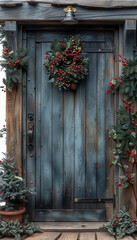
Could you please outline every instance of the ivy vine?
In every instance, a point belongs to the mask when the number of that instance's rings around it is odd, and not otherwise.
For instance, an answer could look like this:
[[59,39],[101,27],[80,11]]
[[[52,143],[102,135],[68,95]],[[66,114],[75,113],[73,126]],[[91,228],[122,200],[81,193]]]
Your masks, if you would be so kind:
[[106,92],[106,94],[114,93],[118,90],[122,93],[123,105],[121,105],[117,114],[118,123],[110,129],[107,129],[108,133],[108,139],[113,139],[115,143],[115,147],[113,150],[114,158],[112,162],[111,166],[117,165],[121,168],[123,173],[120,177],[119,182],[117,182],[117,186],[123,188],[128,188],[130,184],[133,189],[136,200],[137,198],[133,186],[135,182],[135,174],[134,170],[137,163],[137,155],[136,151],[137,141],[137,136],[136,132],[137,126],[137,109],[134,103],[137,97],[137,49],[135,49],[134,54],[133,60],[129,60],[126,58],[122,58],[122,54],[119,54],[119,60],[115,60],[115,62],[120,62],[123,64],[121,76],[117,77],[113,77],[110,83],[110,88]]

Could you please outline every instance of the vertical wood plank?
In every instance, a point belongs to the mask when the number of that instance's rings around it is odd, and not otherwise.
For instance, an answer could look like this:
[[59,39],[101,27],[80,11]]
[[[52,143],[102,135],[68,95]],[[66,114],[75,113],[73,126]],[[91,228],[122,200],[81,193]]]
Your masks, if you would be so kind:
[[[110,86],[110,82],[114,75],[114,61],[113,57],[114,57],[113,53],[106,53],[106,56],[105,61],[106,65],[105,70],[106,68],[105,81],[105,87],[104,91],[105,97],[105,119],[106,117],[105,126],[105,130],[111,128],[114,124],[114,112],[113,112],[115,108],[115,101],[113,101],[113,97],[112,94],[105,94],[105,92]],[[112,140],[107,139],[107,131],[106,133],[106,138],[105,136],[106,146],[106,188],[105,197],[108,198],[113,198],[114,190],[114,168],[112,168],[110,167],[113,157],[112,151],[113,147]],[[113,46],[114,36],[112,32],[107,32],[106,35],[106,45],[107,49],[109,47],[113,48]],[[113,203],[107,203],[106,205],[105,203],[106,211],[106,219],[107,221],[112,217],[113,213]]]
[[[97,124],[98,130],[97,128],[98,134],[98,146],[97,161],[98,165],[97,172],[97,198],[102,198],[104,194],[105,190],[106,179],[105,164],[106,157],[105,154],[106,147],[105,142],[105,99],[105,54],[100,52],[99,54],[98,52],[98,64],[97,91]],[[103,42],[100,46],[99,44],[99,49],[101,49],[105,47]]]
[[[28,46],[27,44],[28,49],[28,53],[29,59],[28,66],[27,85],[27,122],[29,122],[28,117],[28,115],[29,113],[33,113],[35,118],[35,115],[35,75],[36,71],[35,70],[36,65],[35,64],[35,56],[36,58],[35,51],[35,33],[28,33]],[[33,141],[34,146],[32,151],[29,150],[27,146],[27,187],[31,188],[35,188],[35,179],[36,181],[35,174],[35,141]],[[35,196],[30,196],[29,199],[29,206],[30,216],[33,217],[35,206]],[[34,123],[34,134],[33,138],[35,139],[35,121],[33,121]],[[31,203],[30,201],[31,198]]]
[[[26,71],[24,71],[22,77],[22,92],[23,96],[22,109],[22,136],[23,134],[22,139],[22,162],[23,174],[23,178],[25,179],[25,183],[26,185],[27,177],[27,124],[26,120],[27,114],[26,116],[27,112],[27,108],[26,110],[27,106],[27,75]],[[23,36],[22,34],[23,40],[22,39],[23,43],[23,49],[26,49],[26,43],[27,45],[26,38],[26,32],[23,32]]]
[[[7,90],[6,99],[6,114],[7,134],[7,151],[9,155],[9,156],[13,157],[16,163],[16,165],[19,171],[19,175],[21,175],[21,168],[22,148],[22,87],[21,83],[22,79],[22,75],[20,71],[20,79],[18,85],[18,87],[13,89],[13,91],[11,92]],[[18,28],[16,22],[14,21],[8,22],[10,21],[6,21],[5,23],[6,27],[7,40],[12,50],[16,52],[17,48],[21,46],[22,46],[22,42],[21,38],[22,34],[22,30],[20,29],[18,33]],[[15,31],[13,31],[9,28],[8,30],[8,24],[10,26],[14,25],[15,29]],[[18,36],[20,40],[20,42],[18,42],[18,41]]]
[[[84,80],[80,82],[78,88],[75,93],[75,168],[74,176],[75,180],[74,197],[77,198],[85,198],[85,88],[86,80]],[[78,209],[86,207],[85,206],[85,204],[75,204],[75,208],[79,208]]]
[[[41,207],[44,208],[52,208],[52,126],[52,98],[52,93],[53,95],[52,89],[52,85],[48,83],[48,78],[46,72],[46,70],[43,66],[42,69],[41,90],[41,108],[40,112],[41,118]],[[44,44],[46,43],[42,43],[42,67],[45,61],[45,55],[48,50],[50,50],[50,43]]]
[[41,194],[40,190],[41,192],[41,92],[42,86],[41,82],[42,76],[42,68],[44,67],[42,64],[42,44],[40,44],[36,43],[36,62],[37,60],[36,67],[36,187],[37,191],[36,198],[36,208],[40,208],[41,206],[41,200],[40,198]]
[[[97,54],[95,53],[91,53],[93,54],[88,54],[88,55],[90,62],[89,74],[87,78],[86,87],[86,96],[85,94],[86,100],[86,149],[85,147],[86,155],[86,198],[96,198],[96,187],[97,189],[96,183],[97,185],[96,176],[96,160],[98,148],[97,137],[97,125],[96,127],[97,121],[97,115],[96,117],[97,111],[97,95],[96,97],[97,91]],[[86,204],[86,208],[96,208],[96,204]],[[94,44],[93,48],[96,48],[98,44]],[[92,48],[92,43],[88,46]]]
[[61,209],[62,207],[62,193],[63,185],[62,187],[63,179],[63,92],[59,90],[55,85],[53,88],[53,124],[52,126],[53,130],[52,135],[53,133],[52,139],[53,163],[53,208],[56,209]]
[[64,187],[63,204],[63,208],[73,208],[73,197],[74,199],[73,193],[74,169],[74,158],[75,160],[74,151],[75,146],[74,137],[74,93],[70,91],[68,92],[64,92]]

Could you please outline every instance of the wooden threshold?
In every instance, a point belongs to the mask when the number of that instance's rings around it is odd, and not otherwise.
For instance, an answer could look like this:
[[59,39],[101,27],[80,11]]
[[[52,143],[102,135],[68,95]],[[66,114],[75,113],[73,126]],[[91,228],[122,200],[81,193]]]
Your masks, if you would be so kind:
[[103,231],[99,229],[103,224],[107,224],[107,222],[34,222],[34,224],[37,224],[43,231],[50,232],[65,232],[69,231],[74,232],[92,232],[96,231],[96,232],[101,231]]

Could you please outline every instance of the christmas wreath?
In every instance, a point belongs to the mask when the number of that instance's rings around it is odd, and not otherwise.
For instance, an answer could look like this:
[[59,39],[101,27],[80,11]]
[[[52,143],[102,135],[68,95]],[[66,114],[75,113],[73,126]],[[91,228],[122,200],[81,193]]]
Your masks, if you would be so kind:
[[85,77],[88,73],[89,65],[89,60],[86,56],[86,55],[87,54],[82,51],[82,42],[80,38],[72,36],[73,37],[65,38],[61,41],[55,41],[52,45],[51,51],[49,51],[47,56],[45,57],[46,61],[45,66],[46,67],[48,71],[47,71],[49,82],[53,83],[60,88],[68,89],[72,87],[73,84],[76,84],[83,79],[85,79]]

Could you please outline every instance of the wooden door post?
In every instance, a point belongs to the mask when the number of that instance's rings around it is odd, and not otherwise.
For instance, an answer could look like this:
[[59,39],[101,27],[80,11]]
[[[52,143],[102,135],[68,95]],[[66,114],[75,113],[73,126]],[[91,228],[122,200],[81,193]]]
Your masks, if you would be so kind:
[[[6,99],[6,115],[7,135],[7,151],[9,155],[10,156],[14,158],[17,165],[20,174],[21,176],[21,166],[22,146],[22,92],[21,83],[18,83],[18,84],[17,88],[14,88],[11,92],[7,90]],[[4,28],[6,32],[8,46],[10,46],[10,49],[16,52],[17,48],[17,36],[18,34],[16,21],[5,21],[5,26]]]
[[[123,28],[123,34],[124,40],[123,44],[124,48],[124,57],[125,57],[132,60],[133,58],[134,48],[136,45],[136,20],[126,20],[124,25]],[[120,208],[121,210],[123,206],[126,206],[126,208],[130,213],[132,217],[135,217],[136,215],[136,209],[137,205],[135,197],[131,185],[127,188],[129,189],[123,190],[120,194]],[[135,192],[137,192],[136,189],[137,186],[136,181],[137,178],[136,177],[134,188]],[[136,174],[136,170],[135,168],[135,172]]]

